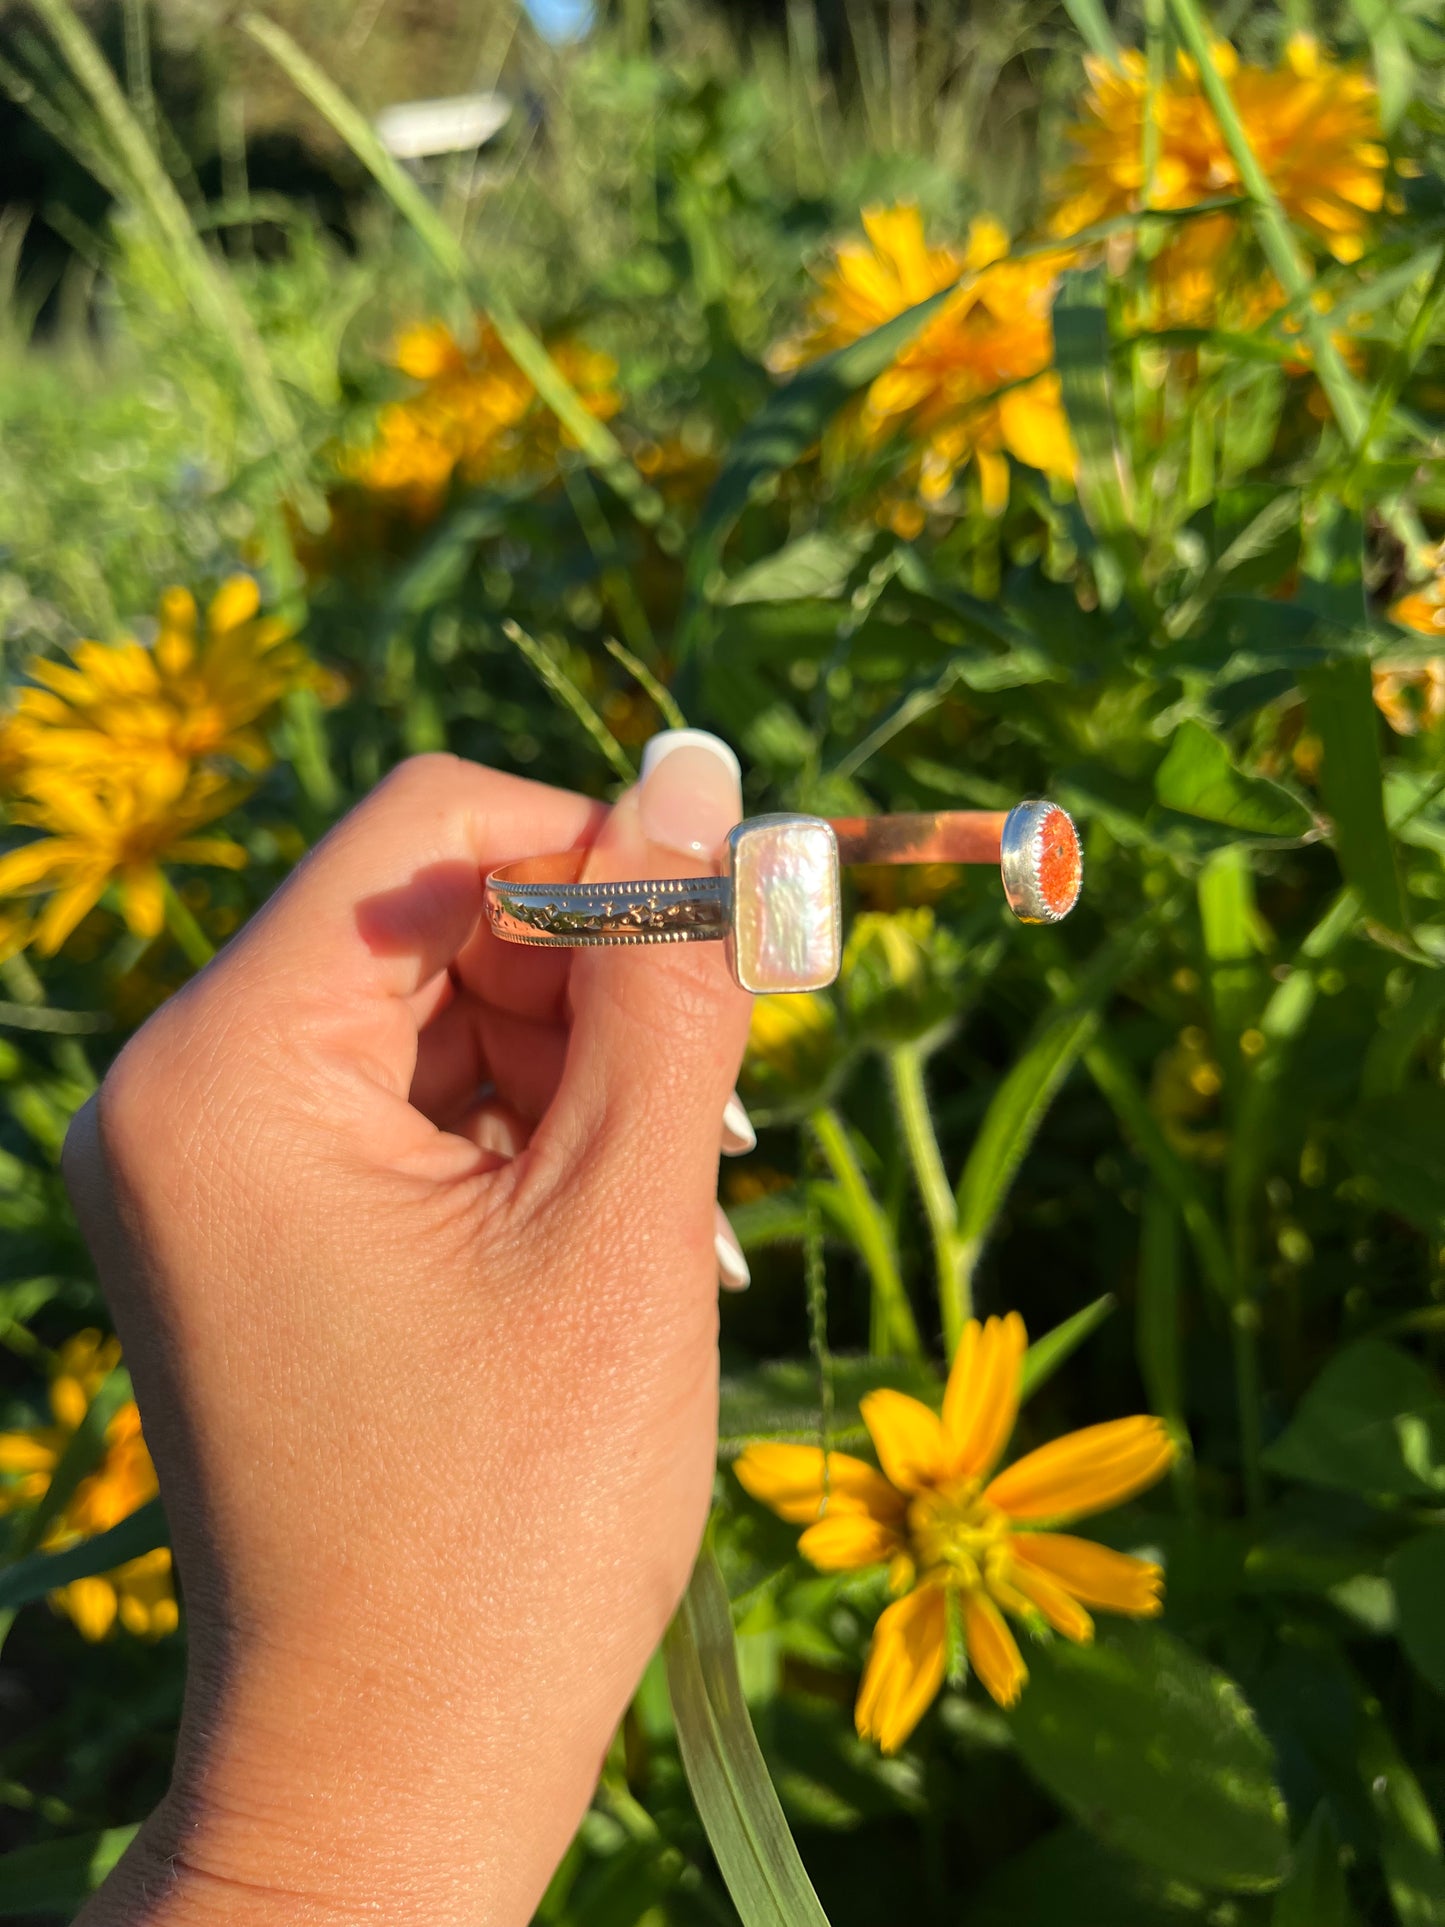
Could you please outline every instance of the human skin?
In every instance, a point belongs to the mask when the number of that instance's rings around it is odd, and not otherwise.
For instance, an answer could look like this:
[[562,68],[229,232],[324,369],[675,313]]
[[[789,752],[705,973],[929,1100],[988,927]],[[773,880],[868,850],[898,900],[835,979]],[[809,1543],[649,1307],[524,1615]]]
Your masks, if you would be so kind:
[[715,1194],[720,1127],[746,1038],[748,1007],[715,944],[562,952],[498,943],[481,921],[483,875],[506,858],[595,842],[591,875],[683,874],[702,868],[740,810],[734,767],[687,744],[612,809],[441,756],[405,763],[338,826],[226,950],[137,1033],[71,1129],[64,1167],[131,1369],[172,1532],[190,1642],[185,1706],[171,1791],[80,1919],[85,1927],[236,1922],[526,1923],[585,1809],[611,1737],[685,1584],[707,1512],[714,1468],[717,1392]]

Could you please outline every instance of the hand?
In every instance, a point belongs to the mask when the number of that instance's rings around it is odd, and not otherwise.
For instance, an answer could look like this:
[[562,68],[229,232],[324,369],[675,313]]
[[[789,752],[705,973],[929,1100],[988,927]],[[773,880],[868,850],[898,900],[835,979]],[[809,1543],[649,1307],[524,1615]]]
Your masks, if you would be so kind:
[[65,1171],[121,1335],[161,1482],[187,1612],[191,1668],[172,1792],[82,1918],[89,1923],[299,1919],[525,1923],[584,1811],[612,1733],[684,1587],[709,1507],[717,1422],[716,1282],[742,1255],[715,1243],[718,1138],[749,1020],[717,944],[561,952],[499,943],[481,921],[483,875],[503,859],[596,842],[589,874],[619,876],[703,871],[741,808],[735,766],[722,745],[664,736],[651,747],[650,774],[613,809],[440,756],[404,764],[332,832],[242,933],[132,1040],[70,1133]]

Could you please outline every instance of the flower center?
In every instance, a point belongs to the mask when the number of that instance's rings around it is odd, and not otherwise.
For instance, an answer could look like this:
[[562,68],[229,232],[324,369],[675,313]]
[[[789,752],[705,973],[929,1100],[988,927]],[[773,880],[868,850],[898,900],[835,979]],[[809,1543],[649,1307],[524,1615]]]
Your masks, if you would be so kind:
[[1002,1574],[1009,1561],[1009,1523],[1006,1516],[980,1497],[980,1481],[971,1479],[939,1489],[922,1492],[911,1501],[907,1517],[908,1530],[920,1574],[932,1571],[938,1579],[967,1591],[985,1585]]

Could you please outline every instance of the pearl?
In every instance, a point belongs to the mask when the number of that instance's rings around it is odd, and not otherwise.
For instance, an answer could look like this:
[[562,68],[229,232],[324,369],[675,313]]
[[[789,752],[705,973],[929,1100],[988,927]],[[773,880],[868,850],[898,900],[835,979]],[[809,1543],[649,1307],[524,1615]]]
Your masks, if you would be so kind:
[[827,987],[837,977],[841,956],[841,904],[837,842],[831,826],[821,819],[790,814],[756,817],[737,827],[728,841],[733,892],[731,958],[736,979],[743,988],[760,993],[799,992]]

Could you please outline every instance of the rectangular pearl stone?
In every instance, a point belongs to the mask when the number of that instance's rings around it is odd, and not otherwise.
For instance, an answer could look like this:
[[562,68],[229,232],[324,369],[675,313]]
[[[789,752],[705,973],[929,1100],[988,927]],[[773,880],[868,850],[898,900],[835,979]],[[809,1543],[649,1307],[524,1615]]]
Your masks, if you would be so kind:
[[732,925],[729,954],[735,978],[743,988],[760,993],[798,992],[823,988],[835,981],[841,958],[841,909],[837,841],[830,825],[824,819],[792,814],[755,817],[739,825],[729,837],[729,870],[733,887]]

